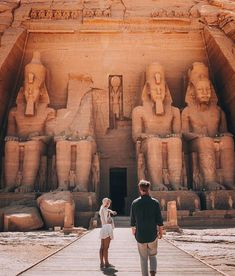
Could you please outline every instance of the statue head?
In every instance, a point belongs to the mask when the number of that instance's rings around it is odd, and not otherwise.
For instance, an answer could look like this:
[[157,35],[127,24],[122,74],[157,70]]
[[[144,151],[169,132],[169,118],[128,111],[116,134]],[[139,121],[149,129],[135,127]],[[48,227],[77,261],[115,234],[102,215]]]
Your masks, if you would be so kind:
[[210,81],[208,79],[204,78],[197,81],[194,86],[195,91],[195,95],[196,101],[197,101],[201,104],[208,104],[210,102],[211,94],[212,94],[211,89]]
[[142,98],[143,102],[147,101],[147,100],[152,102],[155,106],[156,114],[160,115],[164,114],[164,105],[167,104],[172,103],[172,99],[167,85],[165,79],[165,75],[163,67],[158,63],[152,63],[147,67],[146,72],[146,81],[144,89],[142,93]]
[[209,74],[208,69],[203,63],[199,62],[198,62],[193,63],[191,70],[190,68],[188,72],[189,81],[186,94],[186,98],[185,100],[187,104],[204,104],[217,103],[217,97],[214,89],[210,80],[209,79]]
[[35,108],[40,98],[43,94],[45,89],[45,85],[46,71],[45,67],[42,65],[40,57],[40,52],[36,51],[33,53],[33,57],[30,63],[26,65],[25,69],[24,90],[24,95],[26,103],[26,107],[25,114],[27,116],[33,116],[35,112]]
[[35,109],[38,103],[44,103],[49,104],[49,98],[45,83],[46,75],[46,69],[42,64],[40,58],[40,52],[34,52],[33,57],[30,63],[25,66],[24,79],[24,85],[21,89],[17,97],[17,105],[24,103],[26,103],[25,111],[25,115],[27,116],[31,116],[35,115]]

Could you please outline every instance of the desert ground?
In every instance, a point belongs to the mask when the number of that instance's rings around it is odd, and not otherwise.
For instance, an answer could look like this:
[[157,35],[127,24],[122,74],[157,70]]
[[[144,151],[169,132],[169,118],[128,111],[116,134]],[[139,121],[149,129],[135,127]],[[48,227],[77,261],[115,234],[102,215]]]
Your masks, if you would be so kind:
[[[13,276],[45,257],[78,238],[77,234],[64,235],[64,234],[58,231],[37,231],[33,232],[4,232],[0,233],[0,276]],[[182,233],[167,232],[165,238],[174,243],[175,245],[230,276],[235,276],[235,228],[231,228],[227,229],[182,229]]]

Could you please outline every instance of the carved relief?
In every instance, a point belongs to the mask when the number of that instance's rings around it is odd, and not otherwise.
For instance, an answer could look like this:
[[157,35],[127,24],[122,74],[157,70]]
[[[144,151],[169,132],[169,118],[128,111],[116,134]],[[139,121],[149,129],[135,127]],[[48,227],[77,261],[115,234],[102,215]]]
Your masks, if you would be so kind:
[[123,120],[123,80],[121,75],[110,75],[109,78],[109,107],[110,129],[116,128],[116,121],[119,120]]
[[111,17],[111,9],[109,8],[107,9],[84,9],[83,12],[83,17],[87,18],[102,17]]
[[235,42],[235,13],[231,14],[232,13],[221,13],[218,17],[218,21],[219,27],[223,30],[225,34],[229,37]]
[[161,18],[165,17],[170,18],[182,18],[197,17],[197,15],[189,10],[176,9],[172,10],[166,9],[158,9],[160,10],[156,10],[151,13],[151,17],[156,18]]
[[62,20],[77,19],[82,16],[85,18],[104,17],[111,17],[111,10],[110,8],[106,9],[89,9],[85,8],[82,10],[74,10],[50,9],[33,9],[31,10],[29,15],[31,19],[36,19],[40,20],[47,19],[58,20]]
[[30,18],[33,19],[39,19],[41,20],[45,19],[50,20],[48,19],[57,20],[62,20],[77,19],[82,15],[82,11],[80,10],[62,10],[58,9],[53,10],[47,9],[32,9],[30,13]]

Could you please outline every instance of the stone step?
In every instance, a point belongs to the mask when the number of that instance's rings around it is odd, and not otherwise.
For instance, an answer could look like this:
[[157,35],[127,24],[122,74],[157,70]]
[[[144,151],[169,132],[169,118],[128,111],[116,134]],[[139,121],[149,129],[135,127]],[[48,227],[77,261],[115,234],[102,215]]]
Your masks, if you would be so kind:
[[126,228],[130,227],[130,217],[128,216],[116,216],[115,218],[114,216],[114,221],[115,227]]

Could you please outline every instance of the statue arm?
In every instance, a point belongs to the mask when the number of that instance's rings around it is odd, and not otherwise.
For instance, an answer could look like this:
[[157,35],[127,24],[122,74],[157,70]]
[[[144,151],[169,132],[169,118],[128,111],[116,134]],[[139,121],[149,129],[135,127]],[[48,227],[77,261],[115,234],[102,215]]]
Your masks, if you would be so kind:
[[146,134],[143,133],[142,124],[142,112],[141,107],[135,107],[132,113],[132,137],[134,141],[135,142],[141,138],[145,138],[142,136]]
[[199,134],[192,132],[191,133],[190,126],[190,120],[188,112],[189,112],[187,107],[183,110],[181,118],[182,122],[182,132],[185,139],[190,141],[191,140],[195,139],[199,137]]
[[180,134],[181,132],[181,123],[180,112],[178,108],[173,107],[173,112],[174,116],[173,123],[173,133],[176,134]]
[[226,133],[228,132],[227,127],[226,117],[224,111],[222,110],[220,110],[220,116],[221,114],[220,119],[219,133]]
[[53,136],[55,131],[56,117],[56,111],[54,109],[50,108],[48,108],[48,113],[45,126],[45,131],[46,135],[51,136]]
[[7,134],[7,135],[5,139],[7,141],[11,140],[15,140],[17,136],[16,124],[15,117],[15,110],[14,108],[10,111],[8,119]]
[[51,108],[48,108],[47,112],[47,116],[45,124],[45,135],[41,135],[38,133],[33,133],[29,136],[30,140],[33,140],[40,141],[47,144],[50,142],[51,138],[53,135],[53,131],[50,127],[50,123],[54,118],[55,120],[55,110]]

